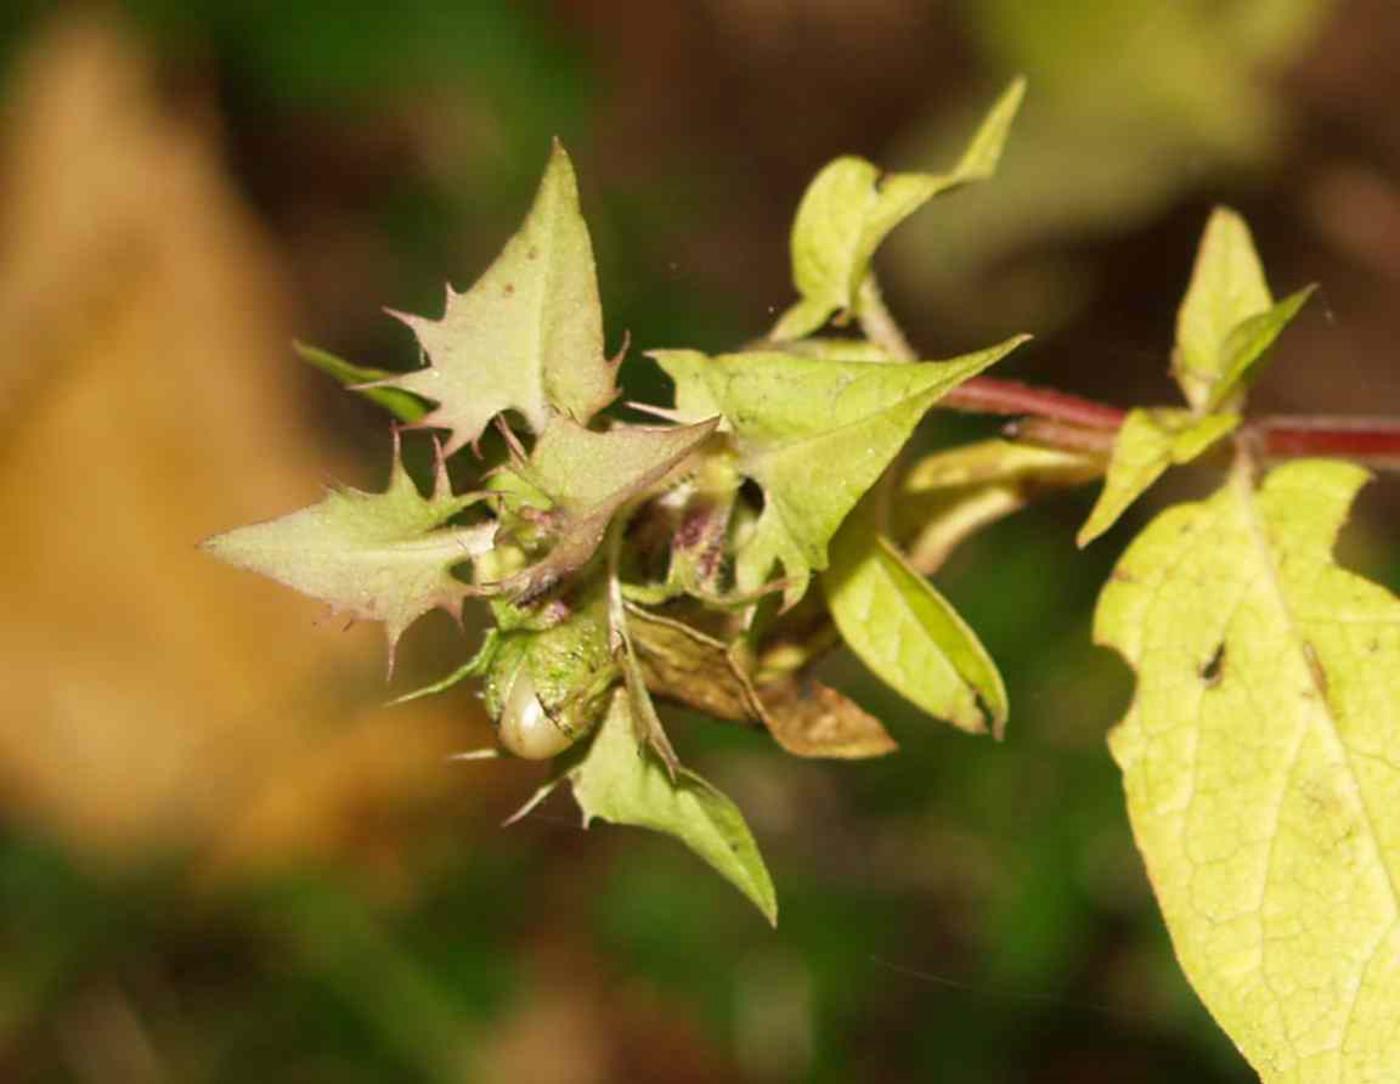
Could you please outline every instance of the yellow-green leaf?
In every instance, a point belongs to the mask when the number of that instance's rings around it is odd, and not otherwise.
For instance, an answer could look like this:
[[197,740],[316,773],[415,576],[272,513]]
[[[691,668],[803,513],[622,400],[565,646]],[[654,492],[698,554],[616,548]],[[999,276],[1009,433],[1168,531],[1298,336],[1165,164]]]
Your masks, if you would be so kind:
[[812,570],[827,566],[827,545],[838,526],[903,445],[922,416],[944,394],[1004,356],[1025,339],[1018,337],[986,350],[947,361],[893,365],[827,361],[781,353],[757,352],[710,357],[691,351],[660,351],[652,355],[678,385],[678,398],[704,399],[719,409],[738,442],[740,470],[763,487],[766,502],[752,534],[737,556],[736,576],[741,592],[761,587],[777,562],[788,579],[784,594],[789,607],[804,595]]
[[1220,375],[1205,403],[1205,410],[1214,411],[1219,409],[1250,383],[1261,360],[1284,329],[1294,318],[1317,288],[1311,285],[1298,291],[1262,312],[1246,318],[1234,327],[1225,340]]
[[1019,510],[1042,490],[1077,485],[1102,475],[1106,466],[1102,456],[993,439],[959,446],[928,455],[911,468],[902,481],[898,498],[890,509],[895,538],[903,543],[909,566],[925,576],[937,570],[957,545],[983,527]]
[[781,348],[784,352],[831,361],[856,361],[876,363],[902,363],[904,359],[895,357],[883,347],[864,338],[812,337],[782,343]]
[[1000,96],[952,171],[945,173],[893,173],[883,176],[877,166],[856,156],[843,156],[825,166],[809,185],[799,205],[791,236],[791,252],[794,284],[801,299],[781,317],[771,336],[776,340],[798,339],[819,328],[836,310],[857,311],[859,289],[868,272],[872,256],[889,232],[932,197],[969,182],[985,179],[993,174],[1012,122],[1024,96],[1025,82],[1019,78]]
[[1268,311],[1273,301],[1246,221],[1230,208],[1220,207],[1213,212],[1201,240],[1188,289],[1178,313],[1173,371],[1187,401],[1195,408],[1203,408],[1223,376],[1226,363],[1226,342],[1241,322]]
[[466,593],[466,585],[452,575],[450,569],[490,550],[494,524],[444,529],[441,525],[477,498],[452,496],[441,461],[433,497],[424,499],[403,467],[396,450],[389,485],[384,493],[374,494],[348,488],[332,490],[321,502],[277,519],[239,528],[205,541],[204,547],[227,562],[269,577],[310,596],[327,602],[334,611],[358,619],[384,622],[391,652],[402,632],[420,616],[437,607],[457,612]]
[[897,549],[879,534],[868,498],[844,523],[831,543],[831,565],[821,577],[830,612],[847,645],[882,681],[923,710],[968,732],[1001,734],[1008,712],[1005,688],[995,664],[975,634],[928,580],[909,567]]
[[1239,425],[1240,417],[1234,414],[1210,414],[1200,417],[1185,409],[1165,408],[1140,408],[1130,412],[1116,437],[1103,488],[1093,509],[1077,536],[1078,546],[1084,546],[1110,528],[1128,507],[1172,465],[1191,462]]
[[402,317],[415,333],[430,363],[426,368],[388,378],[382,383],[438,402],[422,423],[450,430],[448,454],[477,439],[490,419],[504,410],[517,410],[536,434],[543,430],[552,414],[563,414],[583,424],[616,396],[614,367],[604,358],[602,322],[591,241],[580,208],[574,169],[565,150],[556,142],[535,199],[523,225],[484,274],[465,294],[448,289],[445,316],[436,321],[414,316]]
[[740,891],[775,925],[777,918],[777,901],[772,881],[755,842],[741,814],[732,801],[695,773],[680,767],[673,779],[660,759],[637,738],[626,690],[615,691],[611,704],[585,757],[570,774],[575,797],[583,812],[585,827],[594,817],[616,824],[644,827],[673,836],[686,845]]
[[1386,590],[1335,565],[1331,548],[1366,472],[1345,463],[1311,460],[1279,467],[1256,489],[1243,464],[1211,499],[1170,509],[1158,517],[1126,552],[1100,598],[1095,639],[1118,650],[1138,673],[1134,703],[1111,737],[1112,753],[1123,771],[1131,823],[1183,969],[1207,1006],[1266,1082],[1358,1083],[1400,1080],[1400,743],[1400,602]]

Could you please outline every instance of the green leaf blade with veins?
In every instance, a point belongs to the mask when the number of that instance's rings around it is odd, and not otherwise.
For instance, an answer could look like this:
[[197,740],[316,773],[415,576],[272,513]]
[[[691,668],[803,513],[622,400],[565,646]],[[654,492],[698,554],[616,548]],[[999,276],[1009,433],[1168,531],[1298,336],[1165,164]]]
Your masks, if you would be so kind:
[[1183,968],[1201,998],[1266,1081],[1353,1083],[1400,1080],[1400,764],[1400,603],[1388,591],[1335,565],[1330,549],[1366,472],[1348,464],[1311,459],[1273,470],[1258,491],[1242,467],[1212,498],[1163,512],[1129,548],[1101,596],[1094,625],[1097,642],[1116,648],[1138,673],[1134,702],[1109,741],[1124,777],[1132,826]]
[[570,774],[574,793],[586,823],[596,818],[620,825],[642,826],[677,838],[738,889],[776,926],[777,902],[773,883],[752,835],[734,803],[697,774],[680,767],[673,781],[662,761],[638,740],[626,690],[617,690],[588,752]]
[[804,595],[812,570],[826,568],[828,543],[843,520],[902,447],[927,410],[948,391],[990,366],[1026,340],[1019,336],[986,350],[947,361],[895,365],[826,361],[780,353],[759,352],[708,357],[691,351],[660,351],[651,355],[678,384],[678,399],[703,398],[718,408],[733,432],[740,452],[739,470],[762,486],[766,502],[752,536],[737,555],[736,578],[741,592],[761,588],[775,563],[781,564],[789,581],[784,598],[789,607]]
[[556,140],[541,184],[524,224],[478,281],[464,294],[448,290],[445,316],[436,321],[414,316],[402,317],[415,333],[430,362],[429,367],[386,379],[383,386],[402,389],[437,402],[421,424],[450,430],[447,455],[476,440],[492,417],[506,410],[518,410],[534,433],[542,432],[552,415],[561,414],[584,424],[616,396],[614,367],[604,358],[602,322],[593,253],[587,227],[581,213],[574,170],[566,152]]
[[1206,407],[1225,373],[1227,339],[1242,322],[1265,312],[1274,304],[1248,227],[1244,219],[1231,209],[1220,206],[1213,212],[1201,240],[1188,289],[1178,313],[1173,373],[1189,404],[1198,410]]
[[379,495],[347,488],[330,491],[321,502],[277,519],[239,528],[208,540],[203,547],[229,563],[262,574],[329,604],[334,612],[385,624],[391,654],[402,632],[419,617],[436,607],[457,614],[468,587],[452,575],[450,569],[490,550],[495,524],[443,529],[441,525],[477,498],[452,496],[441,461],[434,494],[424,499],[403,467],[396,448],[388,489]]
[[869,499],[842,524],[831,545],[831,564],[822,577],[830,612],[846,644],[883,682],[919,708],[970,733],[1001,735],[1008,713],[1006,690],[994,662],[968,625],[927,579],[915,572],[887,539],[880,537]]
[[954,169],[947,173],[891,173],[881,178],[881,171],[869,161],[850,155],[833,160],[817,174],[806,190],[797,210],[791,238],[792,280],[802,299],[781,317],[771,336],[776,340],[799,339],[820,327],[835,311],[858,311],[860,290],[875,251],[890,232],[931,198],[964,184],[988,178],[995,172],[1009,129],[1024,96],[1025,82],[1019,78],[1006,90],[988,114]]
[[1075,539],[1081,548],[1108,530],[1135,501],[1173,465],[1185,464],[1197,458],[1238,426],[1241,420],[1237,414],[1210,414],[1200,417],[1185,409],[1167,408],[1139,408],[1130,412],[1116,436],[1103,488],[1095,505]]

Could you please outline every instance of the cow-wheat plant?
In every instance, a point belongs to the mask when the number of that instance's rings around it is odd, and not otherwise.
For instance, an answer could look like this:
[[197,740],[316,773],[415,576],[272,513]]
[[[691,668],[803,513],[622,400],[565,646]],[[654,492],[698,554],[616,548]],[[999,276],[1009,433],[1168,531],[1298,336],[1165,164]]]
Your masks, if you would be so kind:
[[[1127,410],[981,374],[1019,346],[1022,335],[957,358],[926,361],[907,341],[884,304],[870,261],[889,231],[936,196],[992,176],[1024,89],[1018,81],[1000,99],[948,173],[885,173],[857,156],[835,159],[813,179],[798,207],[790,244],[797,299],[761,337],[728,355],[668,347],[647,353],[675,387],[667,404],[618,404],[617,359],[607,356],[591,245],[569,157],[556,143],[526,221],[470,290],[449,293],[440,319],[406,316],[427,364],[399,374],[361,368],[306,347],[303,356],[385,407],[403,425],[442,433],[431,494],[420,493],[396,453],[383,493],[335,490],[314,506],[211,539],[211,552],[387,629],[389,649],[420,615],[482,597],[494,620],[476,654],[418,696],[479,680],[499,745],[480,754],[551,760],[548,780],[522,812],[566,784],[584,816],[676,836],[776,922],[778,901],[758,845],[733,801],[678,761],[653,699],[682,703],[716,720],[760,728],[797,757],[863,758],[895,752],[881,721],[811,675],[813,661],[842,641],[879,679],[924,713],[972,734],[1002,735],[1009,711],[1001,676],[979,639],[929,580],[955,545],[1041,494],[1102,479],[1100,495],[1077,539],[1087,545],[1171,467],[1204,457],[1220,471],[1211,496],[1162,511],[1127,548],[1098,600],[1094,639],[1117,650],[1136,672],[1135,698],[1108,740],[1123,777],[1132,829],[1184,971],[1218,1022],[1268,1081],[1400,1081],[1400,604],[1384,589],[1337,566],[1331,548],[1367,470],[1400,464],[1400,422],[1249,416],[1246,392],[1311,288],[1274,300],[1243,219],[1223,207],[1210,217],[1178,316],[1171,368],[1183,402]],[[944,408],[1018,417],[1005,439],[977,441],[907,462],[900,453],[924,418]],[[466,469],[489,426],[504,436],[502,461],[454,489],[445,463],[459,453]]]

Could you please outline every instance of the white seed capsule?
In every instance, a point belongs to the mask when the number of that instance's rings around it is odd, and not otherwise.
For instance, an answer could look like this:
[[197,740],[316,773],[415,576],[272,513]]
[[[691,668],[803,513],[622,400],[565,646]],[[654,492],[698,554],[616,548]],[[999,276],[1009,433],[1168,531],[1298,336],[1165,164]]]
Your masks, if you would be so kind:
[[510,690],[502,707],[498,724],[498,734],[501,744],[514,755],[528,759],[548,759],[562,752],[573,744],[574,738],[563,730],[546,712],[537,695],[534,683],[526,666],[522,665],[515,673]]

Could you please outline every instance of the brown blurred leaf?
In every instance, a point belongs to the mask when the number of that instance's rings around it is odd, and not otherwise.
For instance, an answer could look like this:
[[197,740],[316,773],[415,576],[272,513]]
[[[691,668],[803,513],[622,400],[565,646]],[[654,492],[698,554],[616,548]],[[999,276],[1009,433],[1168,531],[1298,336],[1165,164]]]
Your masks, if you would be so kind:
[[348,833],[335,825],[369,794],[420,794],[443,773],[441,754],[456,745],[450,718],[436,711],[396,711],[394,756],[365,753],[384,741],[376,712],[363,715],[349,737],[331,739],[377,690],[345,694],[345,673],[377,674],[370,642],[309,631],[311,607],[288,592],[224,567],[196,549],[197,541],[233,524],[284,512],[314,498],[325,466],[294,403],[287,330],[272,261],[259,232],[223,178],[203,126],[172,116],[152,92],[147,61],[110,21],[61,21],[36,39],[10,87],[0,208],[0,411],[0,503],[7,521],[0,554],[11,573],[0,587],[0,680],[8,705],[0,720],[0,787],[6,804],[89,852],[201,847],[227,836],[230,854],[291,844],[335,847]]

